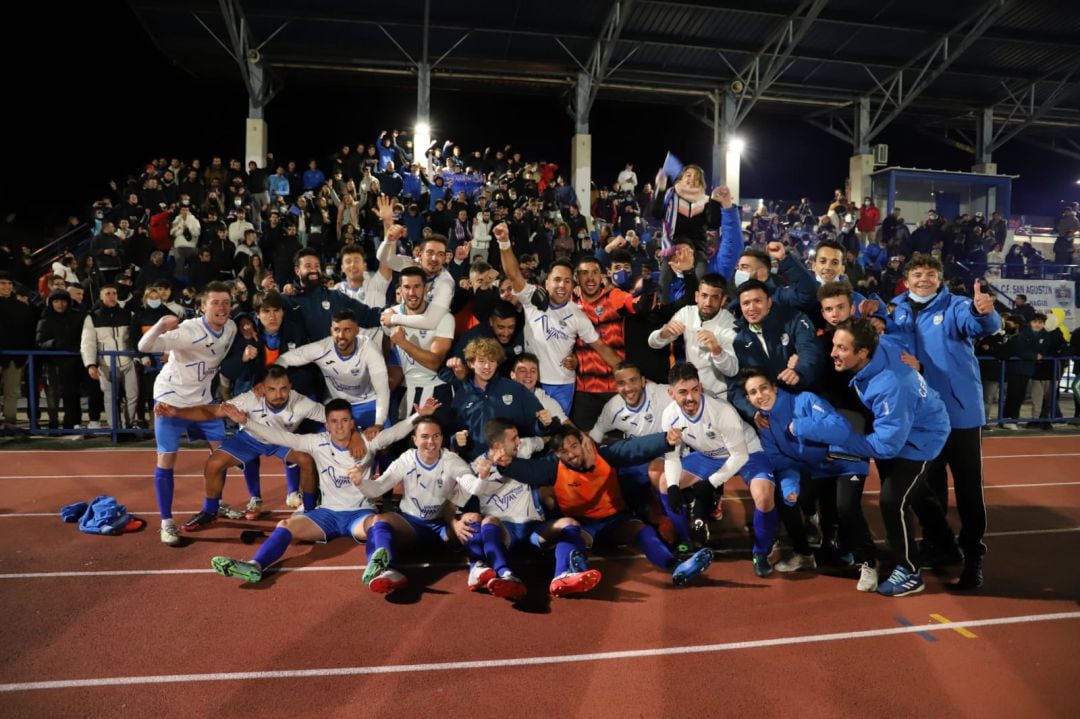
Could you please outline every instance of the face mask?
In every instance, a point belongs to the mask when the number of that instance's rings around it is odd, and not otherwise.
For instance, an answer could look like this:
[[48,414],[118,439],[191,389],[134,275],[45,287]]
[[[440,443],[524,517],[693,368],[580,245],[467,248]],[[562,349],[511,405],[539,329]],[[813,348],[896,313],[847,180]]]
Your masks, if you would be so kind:
[[924,298],[918,295],[913,291],[909,291],[908,295],[910,299],[918,304],[926,304],[934,298],[934,295],[931,295]]
[[612,279],[615,285],[621,289],[627,290],[631,281],[631,273],[626,270],[619,270],[612,274]]
[[741,270],[736,270],[734,275],[734,279],[735,287],[739,286],[750,279],[751,279],[751,274],[745,271]]
[[234,204],[238,207],[242,205],[242,201],[241,198],[235,198],[234,200]]
[[147,306],[152,309],[156,309],[160,307],[163,302],[159,299],[151,299],[147,301]]
[[774,267],[770,268],[770,274],[774,275],[778,274],[778,267]]

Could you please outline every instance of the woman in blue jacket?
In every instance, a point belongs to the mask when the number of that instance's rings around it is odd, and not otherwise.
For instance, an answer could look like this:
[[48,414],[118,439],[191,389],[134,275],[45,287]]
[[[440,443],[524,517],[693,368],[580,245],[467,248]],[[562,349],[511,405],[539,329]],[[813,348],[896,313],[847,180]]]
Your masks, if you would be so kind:
[[[796,504],[801,472],[808,472],[812,479],[836,478],[838,517],[844,549],[851,551],[860,570],[858,591],[871,592],[878,589],[874,543],[861,508],[862,492],[870,467],[865,459],[840,459],[830,456],[829,445],[844,443],[852,431],[850,423],[825,400],[811,392],[794,394],[778,387],[766,369],[748,368],[742,372],[744,390],[749,401],[768,421],[767,427],[758,429],[762,445],[780,483],[783,500],[789,507]],[[784,571],[781,563],[777,565],[778,571]],[[801,525],[801,517],[797,511],[796,516]]]
[[[986,530],[986,511],[983,493],[981,431],[986,421],[980,374],[974,350],[974,340],[999,331],[1003,322],[993,306],[993,299],[976,281],[972,298],[952,294],[942,285],[943,269],[940,261],[930,255],[915,255],[904,270],[909,293],[895,301],[896,309],[888,326],[888,333],[897,335],[919,362],[927,384],[939,393],[947,409],[950,427],[943,450],[930,468],[929,485],[944,510],[948,505],[946,465],[953,475],[957,509],[961,522],[959,544],[964,553],[964,568],[956,589],[974,589],[982,584],[982,557],[986,550],[982,540]],[[924,559],[932,563],[946,564],[958,554],[944,549],[953,544],[951,530],[948,538],[931,536],[930,546],[923,548]]]

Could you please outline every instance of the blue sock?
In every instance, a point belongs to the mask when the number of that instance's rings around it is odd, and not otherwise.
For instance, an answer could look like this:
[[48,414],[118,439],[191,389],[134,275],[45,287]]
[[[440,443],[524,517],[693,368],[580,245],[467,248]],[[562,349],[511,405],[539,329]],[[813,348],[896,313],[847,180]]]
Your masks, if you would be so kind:
[[202,512],[213,515],[217,515],[220,505],[220,498],[205,497],[202,509]]
[[471,522],[466,525],[473,533],[470,539],[463,545],[470,562],[485,559],[485,546],[480,522]]
[[265,570],[280,559],[292,541],[293,537],[291,531],[283,527],[277,527],[271,535],[262,545],[251,560]]
[[484,554],[490,564],[498,576],[511,572],[506,557],[506,549],[504,543],[503,529],[500,525],[486,524],[481,527],[480,533],[482,538]]
[[305,513],[313,511],[315,508],[315,493],[311,492],[302,492],[302,505]]
[[366,556],[370,559],[376,550],[381,548],[385,549],[392,554],[393,528],[389,522],[383,521],[377,521],[370,528],[367,533],[367,537],[365,545]]
[[562,527],[559,540],[555,548],[555,575],[557,576],[570,570],[569,560],[571,552],[576,550],[585,553],[585,543],[581,533],[581,528],[578,524]]
[[674,560],[674,556],[660,538],[653,527],[645,525],[643,529],[637,534],[634,541],[644,552],[648,560],[656,566],[666,571],[671,569]]
[[779,518],[778,509],[774,507],[770,512],[763,512],[755,507],[753,520],[755,539],[753,552],[766,555],[770,552],[777,531]]
[[243,470],[243,474],[247,489],[250,497],[261,497],[261,490],[260,473],[261,459],[257,457],[245,463]]
[[162,521],[172,519],[172,508],[174,484],[174,469],[165,469],[159,467],[155,468],[154,479],[157,500]]
[[298,465],[292,464],[285,464],[285,475],[287,486],[287,492],[290,493],[299,491],[300,481],[300,469]]
[[689,543],[690,539],[690,529],[686,509],[679,513],[674,512],[670,506],[667,494],[661,492],[660,497],[661,503],[665,513],[669,518],[674,526],[677,542],[682,542]]

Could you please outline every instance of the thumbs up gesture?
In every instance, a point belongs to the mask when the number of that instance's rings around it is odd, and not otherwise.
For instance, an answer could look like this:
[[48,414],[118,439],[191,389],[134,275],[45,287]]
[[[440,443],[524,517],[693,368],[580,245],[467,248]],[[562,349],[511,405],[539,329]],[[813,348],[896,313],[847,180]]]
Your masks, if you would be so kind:
[[973,286],[973,303],[976,313],[983,315],[988,314],[994,310],[994,301],[991,295],[983,291],[981,283],[977,280]]

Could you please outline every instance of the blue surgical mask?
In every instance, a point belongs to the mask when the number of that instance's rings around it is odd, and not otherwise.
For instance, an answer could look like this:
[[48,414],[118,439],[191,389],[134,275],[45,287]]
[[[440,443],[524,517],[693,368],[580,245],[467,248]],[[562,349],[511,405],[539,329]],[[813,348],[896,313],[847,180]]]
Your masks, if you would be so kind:
[[627,290],[631,283],[631,273],[626,270],[620,270],[612,273],[612,279],[615,285],[621,289]]
[[911,300],[919,304],[926,304],[932,300],[935,295],[931,295],[926,297],[922,297],[918,295],[913,291],[909,291],[908,295]]
[[160,307],[163,302],[159,299],[148,299],[147,302],[147,306],[152,309],[156,309]]
[[737,270],[734,274],[734,284],[736,288],[741,285],[745,282],[751,279],[751,274],[745,271],[741,270]]

